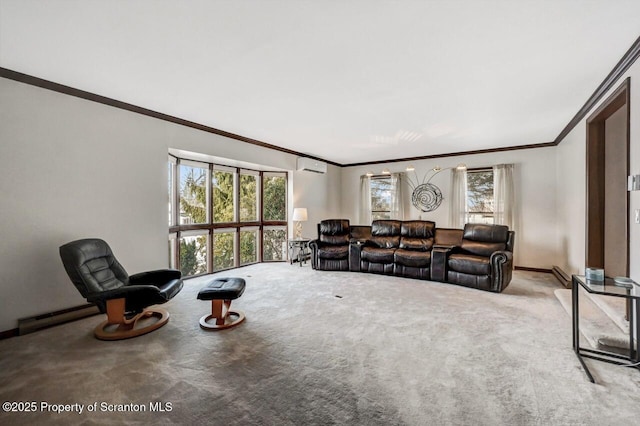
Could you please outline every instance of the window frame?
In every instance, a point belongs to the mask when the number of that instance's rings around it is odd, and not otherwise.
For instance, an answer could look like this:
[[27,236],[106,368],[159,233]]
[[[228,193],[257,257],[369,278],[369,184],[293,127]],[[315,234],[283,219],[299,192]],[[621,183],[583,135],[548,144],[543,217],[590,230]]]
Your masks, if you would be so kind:
[[[288,234],[288,230],[286,225],[265,225],[261,234],[261,242],[260,244],[261,248],[261,252],[262,262],[268,263],[269,262],[282,262],[287,261],[288,256],[288,252],[286,244],[289,237]],[[264,235],[265,231],[277,231],[280,230],[284,230],[285,236],[285,246],[283,246],[282,251],[283,256],[281,260],[275,260],[271,259],[267,260],[264,259]]]
[[[375,180],[388,180],[388,185],[391,186],[391,174],[385,174],[381,175],[374,175],[370,177],[369,184],[369,194],[371,201],[371,205],[369,206],[371,218],[371,220],[391,220],[391,194],[389,194],[389,201],[388,199],[389,210],[373,210],[373,203],[372,182]],[[386,218],[374,218],[376,213],[387,213]]]
[[183,271],[182,270],[180,262],[180,249],[181,245],[180,243],[183,238],[198,237],[205,236],[205,272],[201,272],[193,275],[187,275],[190,277],[200,276],[206,274],[211,268],[213,255],[212,248],[212,237],[210,232],[205,229],[190,229],[192,230],[182,231],[177,233],[177,246],[175,250],[177,260],[176,263],[176,269]]
[[[244,168],[240,168],[238,175],[238,221],[247,224],[257,224],[261,222],[261,213],[262,207],[261,203],[262,199],[261,195],[263,191],[262,184],[263,173],[257,171]],[[242,198],[241,200],[242,178],[243,174],[245,176],[254,176],[256,180],[256,197],[255,202],[256,216],[255,220],[246,221],[242,221],[240,217],[242,205],[241,204]],[[285,185],[287,184],[287,180],[285,178]]]
[[[476,168],[467,169],[467,175],[466,180],[467,191],[465,203],[465,222],[468,223],[495,224],[495,189],[492,182],[492,197],[493,211],[471,212],[469,207],[469,192],[470,194],[469,176],[470,174],[479,173],[491,173],[493,183],[494,172],[493,167],[480,167]],[[490,222],[486,221],[477,222],[477,221],[471,222],[471,215],[481,215],[482,218],[490,217],[491,218]]]
[[[174,267],[180,270],[180,242],[182,237],[191,235],[196,232],[207,235],[207,272],[188,276],[195,277],[251,264],[264,262],[264,230],[275,227],[285,229],[285,238],[289,239],[288,230],[289,215],[288,210],[289,172],[285,171],[263,171],[255,170],[244,167],[233,167],[222,164],[184,159],[170,154],[167,169],[169,174],[172,166],[174,171],[173,191],[167,190],[173,204],[170,203],[172,222],[169,226],[169,243],[173,243],[173,259]],[[207,172],[207,223],[181,225],[179,221],[180,213],[180,179],[179,172],[181,164],[190,166],[197,163],[201,167],[206,166]],[[215,213],[213,179],[215,171],[222,171],[234,173],[233,196],[234,212],[232,222],[214,222]],[[263,184],[265,177],[280,176],[284,179],[284,220],[264,220],[264,188]],[[240,175],[251,175],[256,176],[256,220],[248,221],[240,221]],[[234,233],[234,255],[233,266],[223,269],[214,270],[214,233],[226,232]],[[241,231],[257,231],[256,254],[256,262],[241,263]],[[286,257],[281,260],[270,260],[267,262],[278,261],[287,261]],[[167,176],[168,183],[171,176]]]
[[176,190],[175,188],[178,203],[174,207],[176,211],[176,221],[174,225],[181,226],[180,219],[181,206],[180,202],[181,196],[180,186],[181,187],[182,174],[181,167],[187,167],[201,169],[205,171],[205,187],[206,191],[205,216],[205,222],[187,224],[196,226],[205,225],[211,222],[211,205],[212,201],[211,188],[211,169],[209,164],[204,162],[177,158],[176,163],[176,173],[175,177],[176,185]]

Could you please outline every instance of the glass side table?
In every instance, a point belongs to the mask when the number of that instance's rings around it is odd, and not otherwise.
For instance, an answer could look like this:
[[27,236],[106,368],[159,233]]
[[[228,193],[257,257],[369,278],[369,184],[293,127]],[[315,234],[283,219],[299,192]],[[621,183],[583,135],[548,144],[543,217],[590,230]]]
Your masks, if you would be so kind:
[[312,239],[304,238],[296,238],[294,239],[288,239],[288,247],[290,264],[293,264],[294,258],[297,258],[300,266],[302,266],[310,255],[309,243]]
[[[640,360],[640,344],[638,307],[640,299],[640,286],[631,280],[628,287],[619,285],[611,278],[607,277],[602,281],[587,280],[584,276],[572,275],[572,308],[573,330],[573,348],[589,380],[593,383],[596,383],[583,358],[588,358],[619,365],[637,364]],[[590,293],[600,295],[625,298],[632,304],[629,313],[629,346],[628,357],[617,353],[580,347],[579,310],[579,292],[580,288]],[[633,367],[640,369],[637,365]]]

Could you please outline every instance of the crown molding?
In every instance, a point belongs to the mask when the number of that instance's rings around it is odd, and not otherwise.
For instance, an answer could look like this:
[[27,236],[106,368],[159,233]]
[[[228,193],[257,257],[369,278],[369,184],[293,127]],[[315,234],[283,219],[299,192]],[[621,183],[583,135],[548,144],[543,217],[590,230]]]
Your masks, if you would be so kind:
[[505,147],[493,148],[477,150],[448,153],[431,155],[400,158],[381,161],[373,161],[356,163],[344,164],[341,166],[346,167],[351,167],[367,165],[371,165],[391,163],[413,161],[459,156],[492,153],[506,151],[529,149],[550,147],[555,146],[555,142],[544,142],[546,143],[531,144]]

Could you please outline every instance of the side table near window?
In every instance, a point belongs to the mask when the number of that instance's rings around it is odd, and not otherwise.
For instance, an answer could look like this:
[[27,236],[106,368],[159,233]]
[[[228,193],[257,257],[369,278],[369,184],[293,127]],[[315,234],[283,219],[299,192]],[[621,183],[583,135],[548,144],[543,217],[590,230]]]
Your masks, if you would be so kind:
[[[573,348],[590,381],[596,383],[583,358],[589,358],[619,365],[628,365],[640,362],[640,342],[639,321],[640,317],[637,310],[640,305],[640,294],[633,294],[640,289],[639,285],[628,278],[626,283],[620,284],[612,278],[607,277],[602,281],[589,280],[579,275],[572,275],[572,307],[573,329]],[[631,308],[629,312],[629,352],[627,356],[607,351],[590,349],[580,347],[579,310],[579,291],[581,287],[589,293],[624,298],[631,302]],[[640,367],[635,365],[636,370]]]
[[301,266],[310,256],[310,252],[309,243],[312,239],[302,238],[297,238],[293,239],[289,239],[288,244],[289,256],[290,264],[293,264],[294,258],[296,258]]

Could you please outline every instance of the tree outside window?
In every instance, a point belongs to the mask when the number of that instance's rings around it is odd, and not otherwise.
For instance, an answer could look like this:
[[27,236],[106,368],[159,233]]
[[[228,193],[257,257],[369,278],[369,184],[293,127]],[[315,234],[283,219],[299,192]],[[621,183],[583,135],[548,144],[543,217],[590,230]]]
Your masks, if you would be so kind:
[[254,222],[259,220],[258,215],[258,190],[257,185],[259,176],[250,174],[240,174],[240,222]]
[[283,176],[265,176],[263,194],[264,198],[263,215],[264,221],[286,221],[286,178]]
[[214,209],[213,214],[215,223],[226,223],[234,221],[234,197],[235,193],[234,188],[234,179],[235,173],[218,170],[214,170],[212,178],[213,198],[213,203]]
[[245,265],[258,262],[258,236],[259,232],[258,229],[245,229],[241,228],[240,233],[240,257],[240,265]]
[[275,228],[271,229],[265,229],[263,233],[263,242],[264,246],[263,261],[279,261],[286,260],[286,241],[287,241],[285,228]]
[[180,244],[179,248],[180,252],[180,269],[183,275],[188,276],[200,274],[207,272],[207,235],[189,235],[184,237],[180,238]]
[[179,169],[180,173],[180,186],[179,190],[180,198],[180,224],[184,225],[189,224],[202,224],[207,223],[207,169],[199,167],[194,167],[186,165],[181,165]]
[[371,216],[372,220],[387,219],[391,219],[391,194],[392,188],[390,176],[372,177],[370,181],[371,201]]
[[215,271],[227,269],[234,267],[235,251],[234,243],[236,230],[224,231],[215,230],[213,234],[213,247],[214,251],[213,262],[213,270]]
[[[263,178],[263,220],[266,222],[285,222],[287,217],[286,196],[286,175],[282,174],[265,174]],[[285,226],[271,227],[265,228],[263,232],[263,261],[277,261],[286,260],[286,243],[287,235]]]
[[466,214],[468,223],[475,223],[494,224],[494,178],[492,169],[477,170],[467,171],[467,210]]

